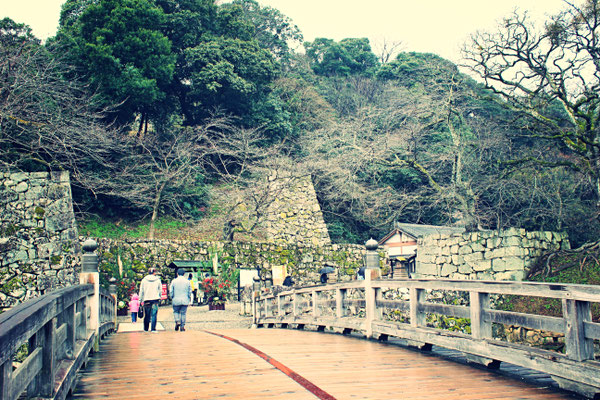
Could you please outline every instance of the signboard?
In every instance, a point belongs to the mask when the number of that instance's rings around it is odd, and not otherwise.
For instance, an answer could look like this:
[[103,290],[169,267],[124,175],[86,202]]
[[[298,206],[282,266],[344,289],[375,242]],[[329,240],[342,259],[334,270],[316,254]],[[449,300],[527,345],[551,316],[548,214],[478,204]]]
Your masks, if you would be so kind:
[[273,266],[272,267],[272,275],[273,285],[282,285],[285,278],[287,274],[285,266],[279,265],[275,265]]
[[161,296],[161,300],[166,300],[168,297],[168,293],[167,284],[163,283],[162,286]]
[[249,286],[253,285],[253,279],[254,277],[258,277],[258,273],[256,270],[252,269],[240,269],[240,273],[239,277],[240,281],[240,287]]

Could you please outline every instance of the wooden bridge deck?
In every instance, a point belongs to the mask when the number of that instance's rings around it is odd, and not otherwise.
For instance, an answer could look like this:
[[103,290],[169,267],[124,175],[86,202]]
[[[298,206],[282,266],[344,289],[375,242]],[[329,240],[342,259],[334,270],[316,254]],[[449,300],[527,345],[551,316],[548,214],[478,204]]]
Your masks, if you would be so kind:
[[488,371],[459,364],[434,356],[408,350],[401,347],[339,335],[291,330],[260,329],[256,330],[221,330],[212,332],[200,331],[147,333],[143,332],[119,333],[106,340],[83,372],[72,399],[215,399],[219,398],[240,399],[315,399],[462,399],[534,399],[539,400],[572,398],[564,393],[533,387],[521,382]]

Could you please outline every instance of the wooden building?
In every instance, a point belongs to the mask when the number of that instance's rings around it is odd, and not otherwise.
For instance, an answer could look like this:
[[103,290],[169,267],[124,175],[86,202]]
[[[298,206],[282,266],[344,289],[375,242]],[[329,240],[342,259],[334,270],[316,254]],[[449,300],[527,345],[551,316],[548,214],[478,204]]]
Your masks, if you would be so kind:
[[[405,270],[410,277],[411,268],[414,264],[415,257],[418,250],[417,239],[423,237],[434,234],[444,234],[463,233],[466,229],[462,227],[454,227],[414,224],[394,222],[394,229],[381,239],[379,241],[379,245],[385,248],[392,271],[394,277],[403,277]],[[401,264],[404,268],[397,268]],[[396,273],[401,271],[401,274]]]

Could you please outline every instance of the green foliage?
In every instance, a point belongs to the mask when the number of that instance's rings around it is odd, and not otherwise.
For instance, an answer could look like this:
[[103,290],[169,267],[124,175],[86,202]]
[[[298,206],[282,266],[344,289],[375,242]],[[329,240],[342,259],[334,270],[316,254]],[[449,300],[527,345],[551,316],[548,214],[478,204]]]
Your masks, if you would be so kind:
[[[165,14],[149,0],[102,0],[85,7],[76,21],[61,26],[57,38],[72,52],[72,60],[90,80],[91,84],[103,94],[107,106],[118,104],[117,120],[122,124],[132,122],[137,112],[145,115],[152,112],[156,104],[166,99],[166,90],[172,79],[175,66],[175,57],[171,50],[171,41],[160,31],[165,23]],[[67,20],[66,7],[60,20]]]
[[31,28],[27,25],[22,23],[18,23],[7,17],[4,17],[0,22],[0,54],[5,57],[10,50],[27,48],[29,49],[39,47],[40,41],[33,34]]
[[455,332],[459,332],[467,334],[471,334],[470,319],[466,318],[446,317],[448,316],[437,314],[428,314],[426,320],[427,325],[438,329],[447,330]]
[[223,4],[223,8],[232,7],[240,7],[242,11],[244,19],[250,23],[253,29],[252,36],[258,43],[260,47],[270,52],[277,59],[285,63],[289,62],[290,54],[290,44],[298,43],[302,41],[302,34],[296,25],[287,17],[278,10],[268,6],[262,8],[256,0],[234,0],[231,4]]
[[191,81],[186,99],[195,107],[184,107],[188,121],[199,121],[207,116],[209,111],[217,107],[221,107],[237,115],[247,115],[253,103],[266,94],[267,86],[275,75],[276,66],[270,54],[266,51],[261,49],[255,42],[223,37],[216,37],[211,40],[201,43],[194,47],[186,49],[184,53],[184,67],[181,74]]
[[337,43],[333,39],[317,38],[312,42],[305,42],[304,46],[306,50],[306,54],[310,60],[311,66],[317,75],[330,76],[369,75],[373,73],[378,64],[377,58],[372,52],[368,38],[352,38],[344,39]]

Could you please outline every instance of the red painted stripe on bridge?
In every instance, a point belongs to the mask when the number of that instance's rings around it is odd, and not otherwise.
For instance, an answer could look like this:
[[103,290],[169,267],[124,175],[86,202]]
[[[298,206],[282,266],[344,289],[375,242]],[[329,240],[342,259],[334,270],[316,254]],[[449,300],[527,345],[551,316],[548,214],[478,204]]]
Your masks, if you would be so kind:
[[230,341],[248,350],[266,361],[277,369],[282,372],[295,381],[318,398],[322,400],[336,400],[336,398],[326,392],[310,381],[270,356],[256,348],[248,344],[231,337],[206,330],[202,330],[205,332],[222,338]]

